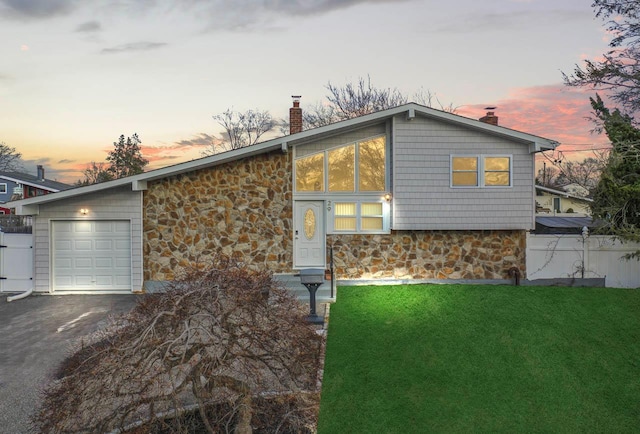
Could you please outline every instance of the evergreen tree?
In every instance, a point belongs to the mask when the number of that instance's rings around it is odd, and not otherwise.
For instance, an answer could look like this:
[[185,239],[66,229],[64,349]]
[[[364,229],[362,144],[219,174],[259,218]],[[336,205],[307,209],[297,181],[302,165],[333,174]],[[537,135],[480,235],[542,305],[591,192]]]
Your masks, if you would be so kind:
[[132,137],[127,137],[125,141],[125,135],[121,135],[118,142],[114,142],[114,149],[110,152],[106,159],[110,164],[108,170],[115,179],[138,174],[143,173],[145,166],[150,162],[142,156],[141,150],[139,145],[142,143],[138,137],[138,135],[134,133]]
[[[633,125],[631,117],[622,113],[617,109],[610,111],[604,104],[600,97],[596,95],[596,99],[591,99],[591,103],[596,115],[601,122],[604,131],[610,139],[613,148],[610,154],[608,163],[595,190],[592,205],[593,216],[606,222],[604,230],[623,240],[640,242],[640,130]],[[628,258],[634,257],[640,260],[640,249],[632,254],[628,255]]]

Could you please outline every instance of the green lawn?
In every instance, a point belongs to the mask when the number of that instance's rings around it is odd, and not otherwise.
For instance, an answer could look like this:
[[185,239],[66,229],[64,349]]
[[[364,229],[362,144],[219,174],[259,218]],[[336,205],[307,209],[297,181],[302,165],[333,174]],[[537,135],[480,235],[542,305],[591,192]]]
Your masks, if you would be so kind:
[[331,308],[319,424],[320,434],[346,433],[517,432],[640,432],[640,290],[591,288],[526,287],[467,285],[413,285],[394,286],[340,287],[337,301]]

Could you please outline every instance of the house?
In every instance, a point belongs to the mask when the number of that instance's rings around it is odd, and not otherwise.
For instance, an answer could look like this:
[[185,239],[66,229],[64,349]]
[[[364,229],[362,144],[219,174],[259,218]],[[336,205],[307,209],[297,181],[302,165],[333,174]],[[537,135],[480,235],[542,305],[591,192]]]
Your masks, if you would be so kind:
[[34,216],[34,266],[35,292],[128,292],[151,288],[176,277],[180,270],[222,253],[238,258],[253,267],[289,275],[303,268],[326,268],[328,248],[332,249],[338,279],[394,278],[399,279],[506,279],[512,266],[525,273],[526,232],[535,228],[534,154],[557,145],[551,140],[411,103],[311,130],[301,131],[302,112],[296,99],[290,111],[291,134],[265,142],[125,178],[15,202],[16,213]]
[[10,201],[25,198],[34,197],[57,192],[71,188],[72,186],[45,178],[45,170],[42,165],[38,165],[36,176],[17,172],[4,172],[0,171],[0,214],[9,214],[11,209],[3,204]]
[[576,217],[583,216],[591,216],[590,204],[594,201],[590,198],[574,194],[569,192],[536,185],[536,214],[550,214],[554,215],[563,213],[570,214],[575,214]]

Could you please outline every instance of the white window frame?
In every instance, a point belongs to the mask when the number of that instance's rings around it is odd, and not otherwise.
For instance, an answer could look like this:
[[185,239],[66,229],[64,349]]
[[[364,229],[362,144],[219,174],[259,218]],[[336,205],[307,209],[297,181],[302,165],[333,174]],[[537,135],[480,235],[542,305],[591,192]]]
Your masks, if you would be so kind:
[[7,190],[8,186],[7,183],[0,183],[0,194],[5,194],[9,191]]
[[[469,189],[486,188],[490,189],[511,188],[513,187],[513,156],[510,154],[451,154],[450,157],[449,173],[450,177],[450,188],[457,189]],[[477,185],[453,185],[453,158],[476,158],[478,162],[477,165]],[[509,158],[509,185],[485,185],[485,158]]]
[[[381,198],[365,198],[359,197],[358,199],[346,196],[326,201],[328,213],[328,217],[327,234],[390,234],[390,204]],[[356,231],[335,229],[335,212],[337,203],[354,203],[356,206],[356,212],[355,216],[356,222]],[[363,217],[382,217],[382,230],[366,230],[362,229],[362,203],[382,203],[382,214],[374,216],[372,215],[367,215]]]
[[[385,140],[385,189],[389,185],[390,169],[390,162],[388,141],[388,137],[385,133],[376,135],[333,146],[307,154],[300,156],[295,155],[293,161],[293,184],[294,192],[298,195],[358,195],[358,196],[379,193],[373,191],[359,191],[360,173],[359,150],[360,143],[375,139],[383,136]],[[329,191],[329,153],[337,149],[349,146],[355,144],[354,167],[354,191]],[[323,168],[324,172],[323,177],[323,189],[318,191],[298,191],[296,187],[296,179],[297,175],[296,162],[301,159],[319,154],[323,154],[324,165]],[[379,192],[383,194],[386,190]]]

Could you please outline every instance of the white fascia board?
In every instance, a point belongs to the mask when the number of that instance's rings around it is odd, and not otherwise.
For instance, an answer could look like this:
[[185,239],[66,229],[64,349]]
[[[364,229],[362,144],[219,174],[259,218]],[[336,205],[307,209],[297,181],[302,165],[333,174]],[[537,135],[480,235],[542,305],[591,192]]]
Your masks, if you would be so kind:
[[593,199],[590,198],[573,195],[564,191],[554,189],[547,187],[536,185],[535,188],[536,190],[540,190],[554,195],[586,202],[593,202]]
[[[16,205],[15,207],[15,211],[16,215],[38,215],[39,213],[39,205]],[[9,207],[13,209],[13,206]]]

